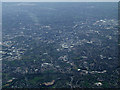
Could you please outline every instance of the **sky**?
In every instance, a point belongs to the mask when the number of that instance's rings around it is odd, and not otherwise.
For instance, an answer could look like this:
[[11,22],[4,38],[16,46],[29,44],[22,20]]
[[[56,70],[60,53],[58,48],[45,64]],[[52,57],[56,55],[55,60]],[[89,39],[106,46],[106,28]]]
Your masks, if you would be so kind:
[[120,0],[0,0],[0,1],[5,2],[116,2],[120,1]]

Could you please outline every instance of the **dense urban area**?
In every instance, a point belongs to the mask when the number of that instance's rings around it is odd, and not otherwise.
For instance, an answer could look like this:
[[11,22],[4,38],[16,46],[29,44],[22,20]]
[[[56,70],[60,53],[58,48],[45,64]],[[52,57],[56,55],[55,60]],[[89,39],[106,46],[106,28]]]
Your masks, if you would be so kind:
[[3,83],[2,87],[5,88],[119,88],[118,81],[119,70],[118,51],[118,31],[117,27],[118,23],[117,14],[117,3],[3,3],[3,32],[2,30],[3,43],[0,43],[2,46],[2,51],[0,51],[2,55],[2,67]]

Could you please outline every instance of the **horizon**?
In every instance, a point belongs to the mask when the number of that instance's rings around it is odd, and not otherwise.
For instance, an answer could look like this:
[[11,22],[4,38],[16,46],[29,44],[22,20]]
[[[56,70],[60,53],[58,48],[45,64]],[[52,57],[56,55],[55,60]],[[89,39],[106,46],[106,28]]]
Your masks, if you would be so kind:
[[1,0],[1,2],[119,2],[119,0],[28,0],[30,1],[26,0]]

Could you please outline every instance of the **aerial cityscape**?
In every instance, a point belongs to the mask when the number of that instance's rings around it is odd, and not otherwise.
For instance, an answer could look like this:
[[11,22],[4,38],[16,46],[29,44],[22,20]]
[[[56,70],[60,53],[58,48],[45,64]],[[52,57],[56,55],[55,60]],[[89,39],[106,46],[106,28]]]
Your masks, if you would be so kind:
[[113,2],[109,3],[108,2],[100,3],[79,3],[72,2],[70,3],[64,2],[58,3],[52,2],[54,3],[41,3],[43,2],[35,3],[27,3],[29,2],[21,3],[5,3],[4,1],[3,5],[2,16],[2,44],[2,51],[0,51],[2,55],[2,87],[5,88],[118,88],[119,77],[119,70],[120,70],[118,58],[118,28],[117,30],[118,24],[118,3]]

